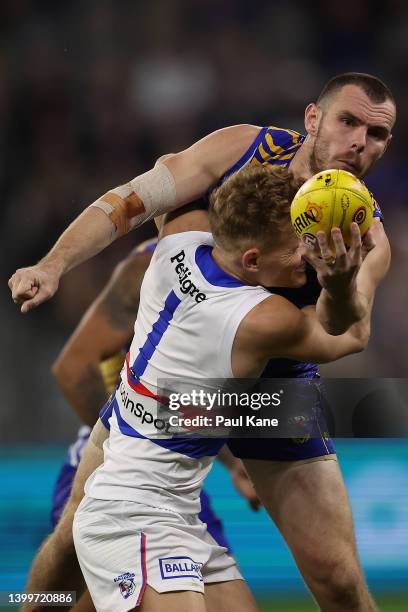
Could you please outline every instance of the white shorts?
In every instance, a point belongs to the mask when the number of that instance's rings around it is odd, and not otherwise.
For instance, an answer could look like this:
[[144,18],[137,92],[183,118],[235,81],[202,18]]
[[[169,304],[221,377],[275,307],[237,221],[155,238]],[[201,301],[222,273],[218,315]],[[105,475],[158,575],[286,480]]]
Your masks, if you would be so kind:
[[172,511],[130,501],[119,501],[101,500],[85,497],[79,506],[75,516],[73,528],[75,546],[79,562],[97,612],[124,612],[140,606],[147,583],[159,593],[170,591],[189,590],[204,592],[204,584],[239,579],[243,579],[233,558],[226,553],[226,548],[219,546],[208,532],[205,524],[200,521],[197,515],[182,515]]

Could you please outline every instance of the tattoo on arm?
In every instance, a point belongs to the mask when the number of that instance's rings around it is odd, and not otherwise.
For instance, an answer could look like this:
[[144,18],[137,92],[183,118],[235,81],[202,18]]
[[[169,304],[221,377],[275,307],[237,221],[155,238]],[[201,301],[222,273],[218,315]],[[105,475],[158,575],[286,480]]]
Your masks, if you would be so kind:
[[61,384],[65,396],[70,403],[74,408],[79,417],[88,425],[93,426],[97,419],[100,411],[107,398],[107,392],[101,372],[98,366],[94,364],[89,364],[83,372],[74,386]]
[[129,330],[129,334],[132,334],[133,325],[136,318],[139,305],[140,289],[143,279],[144,274],[147,268],[151,258],[151,254],[146,253],[135,256],[124,262],[118,267],[116,272],[111,281],[103,292],[101,298],[100,306],[103,310],[104,314],[108,319],[112,326],[120,330]]

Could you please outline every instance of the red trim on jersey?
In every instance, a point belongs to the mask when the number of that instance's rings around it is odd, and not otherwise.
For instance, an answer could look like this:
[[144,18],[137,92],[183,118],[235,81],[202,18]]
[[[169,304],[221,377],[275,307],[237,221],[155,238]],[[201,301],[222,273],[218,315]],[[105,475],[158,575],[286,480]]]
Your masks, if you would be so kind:
[[[160,397],[151,391],[142,384],[138,378],[136,373],[132,371],[129,363],[130,359],[130,350],[126,355],[126,360],[125,358],[127,369],[127,380],[130,387],[136,392],[142,395],[155,399],[160,402],[164,399],[168,402],[167,398],[163,398]],[[133,381],[131,377],[132,376],[139,381],[136,385]]]
[[[136,374],[130,366],[130,350],[126,355],[125,361],[127,369],[127,381],[130,387],[137,393],[143,396],[149,397],[154,399],[161,404],[165,406],[169,406],[169,398],[165,396],[160,396],[155,394],[142,384]],[[178,410],[187,418],[192,418],[203,414],[202,407],[191,405],[182,405]],[[184,426],[184,428],[190,430],[195,430],[196,426]],[[138,381],[136,384],[132,379],[132,377]]]
[[141,542],[140,547],[141,559],[142,581],[141,590],[140,588],[139,596],[136,603],[136,607],[140,606],[146,589],[147,583],[147,576],[146,553],[146,535],[143,533],[141,533]]

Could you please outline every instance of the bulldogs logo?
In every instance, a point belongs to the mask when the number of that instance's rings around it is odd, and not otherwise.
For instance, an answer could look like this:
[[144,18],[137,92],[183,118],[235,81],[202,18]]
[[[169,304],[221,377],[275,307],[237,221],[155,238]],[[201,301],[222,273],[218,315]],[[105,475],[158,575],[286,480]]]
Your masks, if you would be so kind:
[[133,573],[127,572],[114,578],[114,582],[118,584],[122,598],[126,599],[135,592],[135,587],[134,580],[135,574]]

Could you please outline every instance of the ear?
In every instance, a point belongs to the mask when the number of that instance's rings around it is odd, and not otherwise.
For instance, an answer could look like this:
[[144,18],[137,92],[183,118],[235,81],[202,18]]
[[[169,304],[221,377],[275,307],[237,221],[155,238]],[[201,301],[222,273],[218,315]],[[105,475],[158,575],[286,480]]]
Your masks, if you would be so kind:
[[385,146],[380,156],[379,155],[380,159],[384,154],[388,148],[391,142],[393,136],[390,134],[387,139]]
[[260,251],[256,247],[249,249],[242,254],[241,261],[244,271],[249,272],[259,272],[259,265]]
[[305,128],[308,134],[315,137],[318,131],[319,122],[320,124],[321,111],[315,103],[310,103],[305,110],[305,116],[304,118]]

